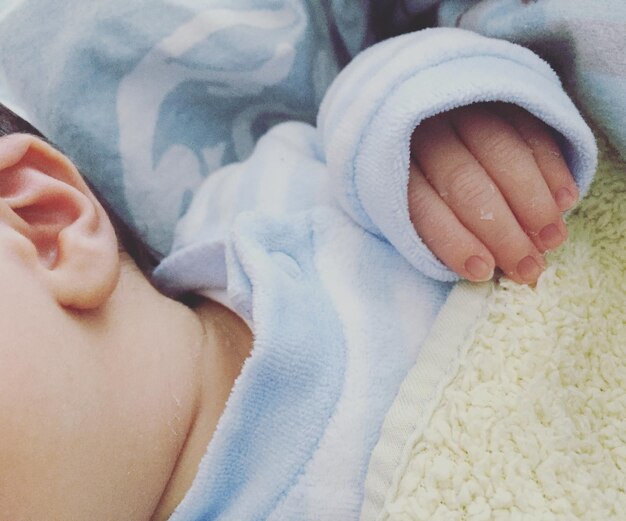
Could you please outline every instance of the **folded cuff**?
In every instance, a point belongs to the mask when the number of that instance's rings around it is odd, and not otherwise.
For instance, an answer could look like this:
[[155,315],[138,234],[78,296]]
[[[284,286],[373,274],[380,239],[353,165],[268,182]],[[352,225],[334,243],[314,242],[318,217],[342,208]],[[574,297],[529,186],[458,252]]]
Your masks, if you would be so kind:
[[444,111],[477,102],[494,101],[514,103],[524,108],[556,130],[564,157],[583,196],[591,182],[597,163],[597,151],[592,133],[563,89],[557,76],[547,63],[527,49],[504,41],[491,39],[464,30],[443,28],[426,30],[396,38],[373,47],[358,57],[339,77],[324,100],[318,122],[321,141],[328,165],[335,179],[339,202],[349,214],[368,230],[387,239],[415,267],[428,276],[441,281],[454,281],[459,277],[441,263],[416,234],[409,217],[407,196],[410,137],[414,129],[422,120]]

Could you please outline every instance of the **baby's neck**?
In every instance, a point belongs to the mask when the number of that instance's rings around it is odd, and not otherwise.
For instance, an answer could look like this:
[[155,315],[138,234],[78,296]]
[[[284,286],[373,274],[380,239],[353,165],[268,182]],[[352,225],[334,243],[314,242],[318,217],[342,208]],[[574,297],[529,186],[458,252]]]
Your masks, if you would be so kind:
[[198,353],[199,388],[193,419],[169,481],[164,491],[152,520],[157,521],[168,519],[189,490],[194,479],[200,462],[224,409],[231,390],[252,347],[252,334],[243,320],[221,305],[207,299],[193,310],[203,330],[203,346]]
[[90,408],[99,410],[98,425],[87,431],[93,454],[85,451],[84,458],[103,462],[98,469],[104,491],[95,491],[89,482],[80,493],[84,496],[113,494],[115,504],[95,500],[98,510],[90,519],[120,519],[167,520],[190,488],[234,383],[251,348],[252,336],[244,322],[222,306],[207,299],[193,309],[164,296],[153,288],[127,255],[122,253],[120,279],[112,295],[103,307],[92,313],[71,316],[87,339],[84,343],[95,353],[85,362],[96,366],[93,387],[104,387],[106,392],[99,391],[100,402],[90,404]]

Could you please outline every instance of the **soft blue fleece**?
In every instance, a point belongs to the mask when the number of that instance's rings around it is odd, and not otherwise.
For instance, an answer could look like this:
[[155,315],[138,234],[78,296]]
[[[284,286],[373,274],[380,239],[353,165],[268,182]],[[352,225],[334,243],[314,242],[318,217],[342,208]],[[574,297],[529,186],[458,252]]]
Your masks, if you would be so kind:
[[[559,131],[563,150],[583,194],[595,169],[595,145],[590,132],[548,65],[527,49],[455,29],[432,29],[387,40],[350,59],[374,39],[367,9],[352,2],[252,1],[128,1],[85,2],[26,0],[0,21],[0,43],[4,93],[70,154],[146,240],[165,257],[154,277],[166,292],[195,291],[221,301],[241,315],[255,332],[255,345],[232,394],[192,486],[172,520],[357,520],[368,461],[386,412],[456,278],[421,243],[409,222],[406,195],[410,131],[426,116],[481,99],[519,103]],[[435,2],[408,2],[388,14],[394,19]]]

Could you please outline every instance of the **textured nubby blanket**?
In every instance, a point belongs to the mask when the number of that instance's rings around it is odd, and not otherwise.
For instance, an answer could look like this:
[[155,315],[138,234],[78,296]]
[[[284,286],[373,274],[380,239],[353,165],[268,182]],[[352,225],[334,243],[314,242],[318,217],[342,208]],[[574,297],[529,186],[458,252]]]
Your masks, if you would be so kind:
[[[387,419],[370,466],[363,520],[535,520],[544,519],[625,520],[626,512],[626,164],[601,141],[603,152],[599,172],[588,197],[569,217],[570,238],[565,246],[549,255],[549,267],[534,289],[502,280],[498,285],[458,285],[449,299],[416,366],[406,380]],[[441,378],[434,395],[431,383]]]

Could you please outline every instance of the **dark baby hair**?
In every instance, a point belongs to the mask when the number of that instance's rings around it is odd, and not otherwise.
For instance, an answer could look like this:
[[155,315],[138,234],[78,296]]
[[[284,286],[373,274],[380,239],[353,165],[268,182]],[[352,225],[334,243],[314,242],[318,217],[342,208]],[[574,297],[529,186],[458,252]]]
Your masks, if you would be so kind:
[[[84,179],[107,213],[115,230],[120,247],[132,257],[140,270],[148,276],[157,265],[157,256],[118,215],[115,211],[88,180]],[[0,103],[0,137],[17,133],[23,133],[36,136],[58,148],[37,129],[4,105]]]

